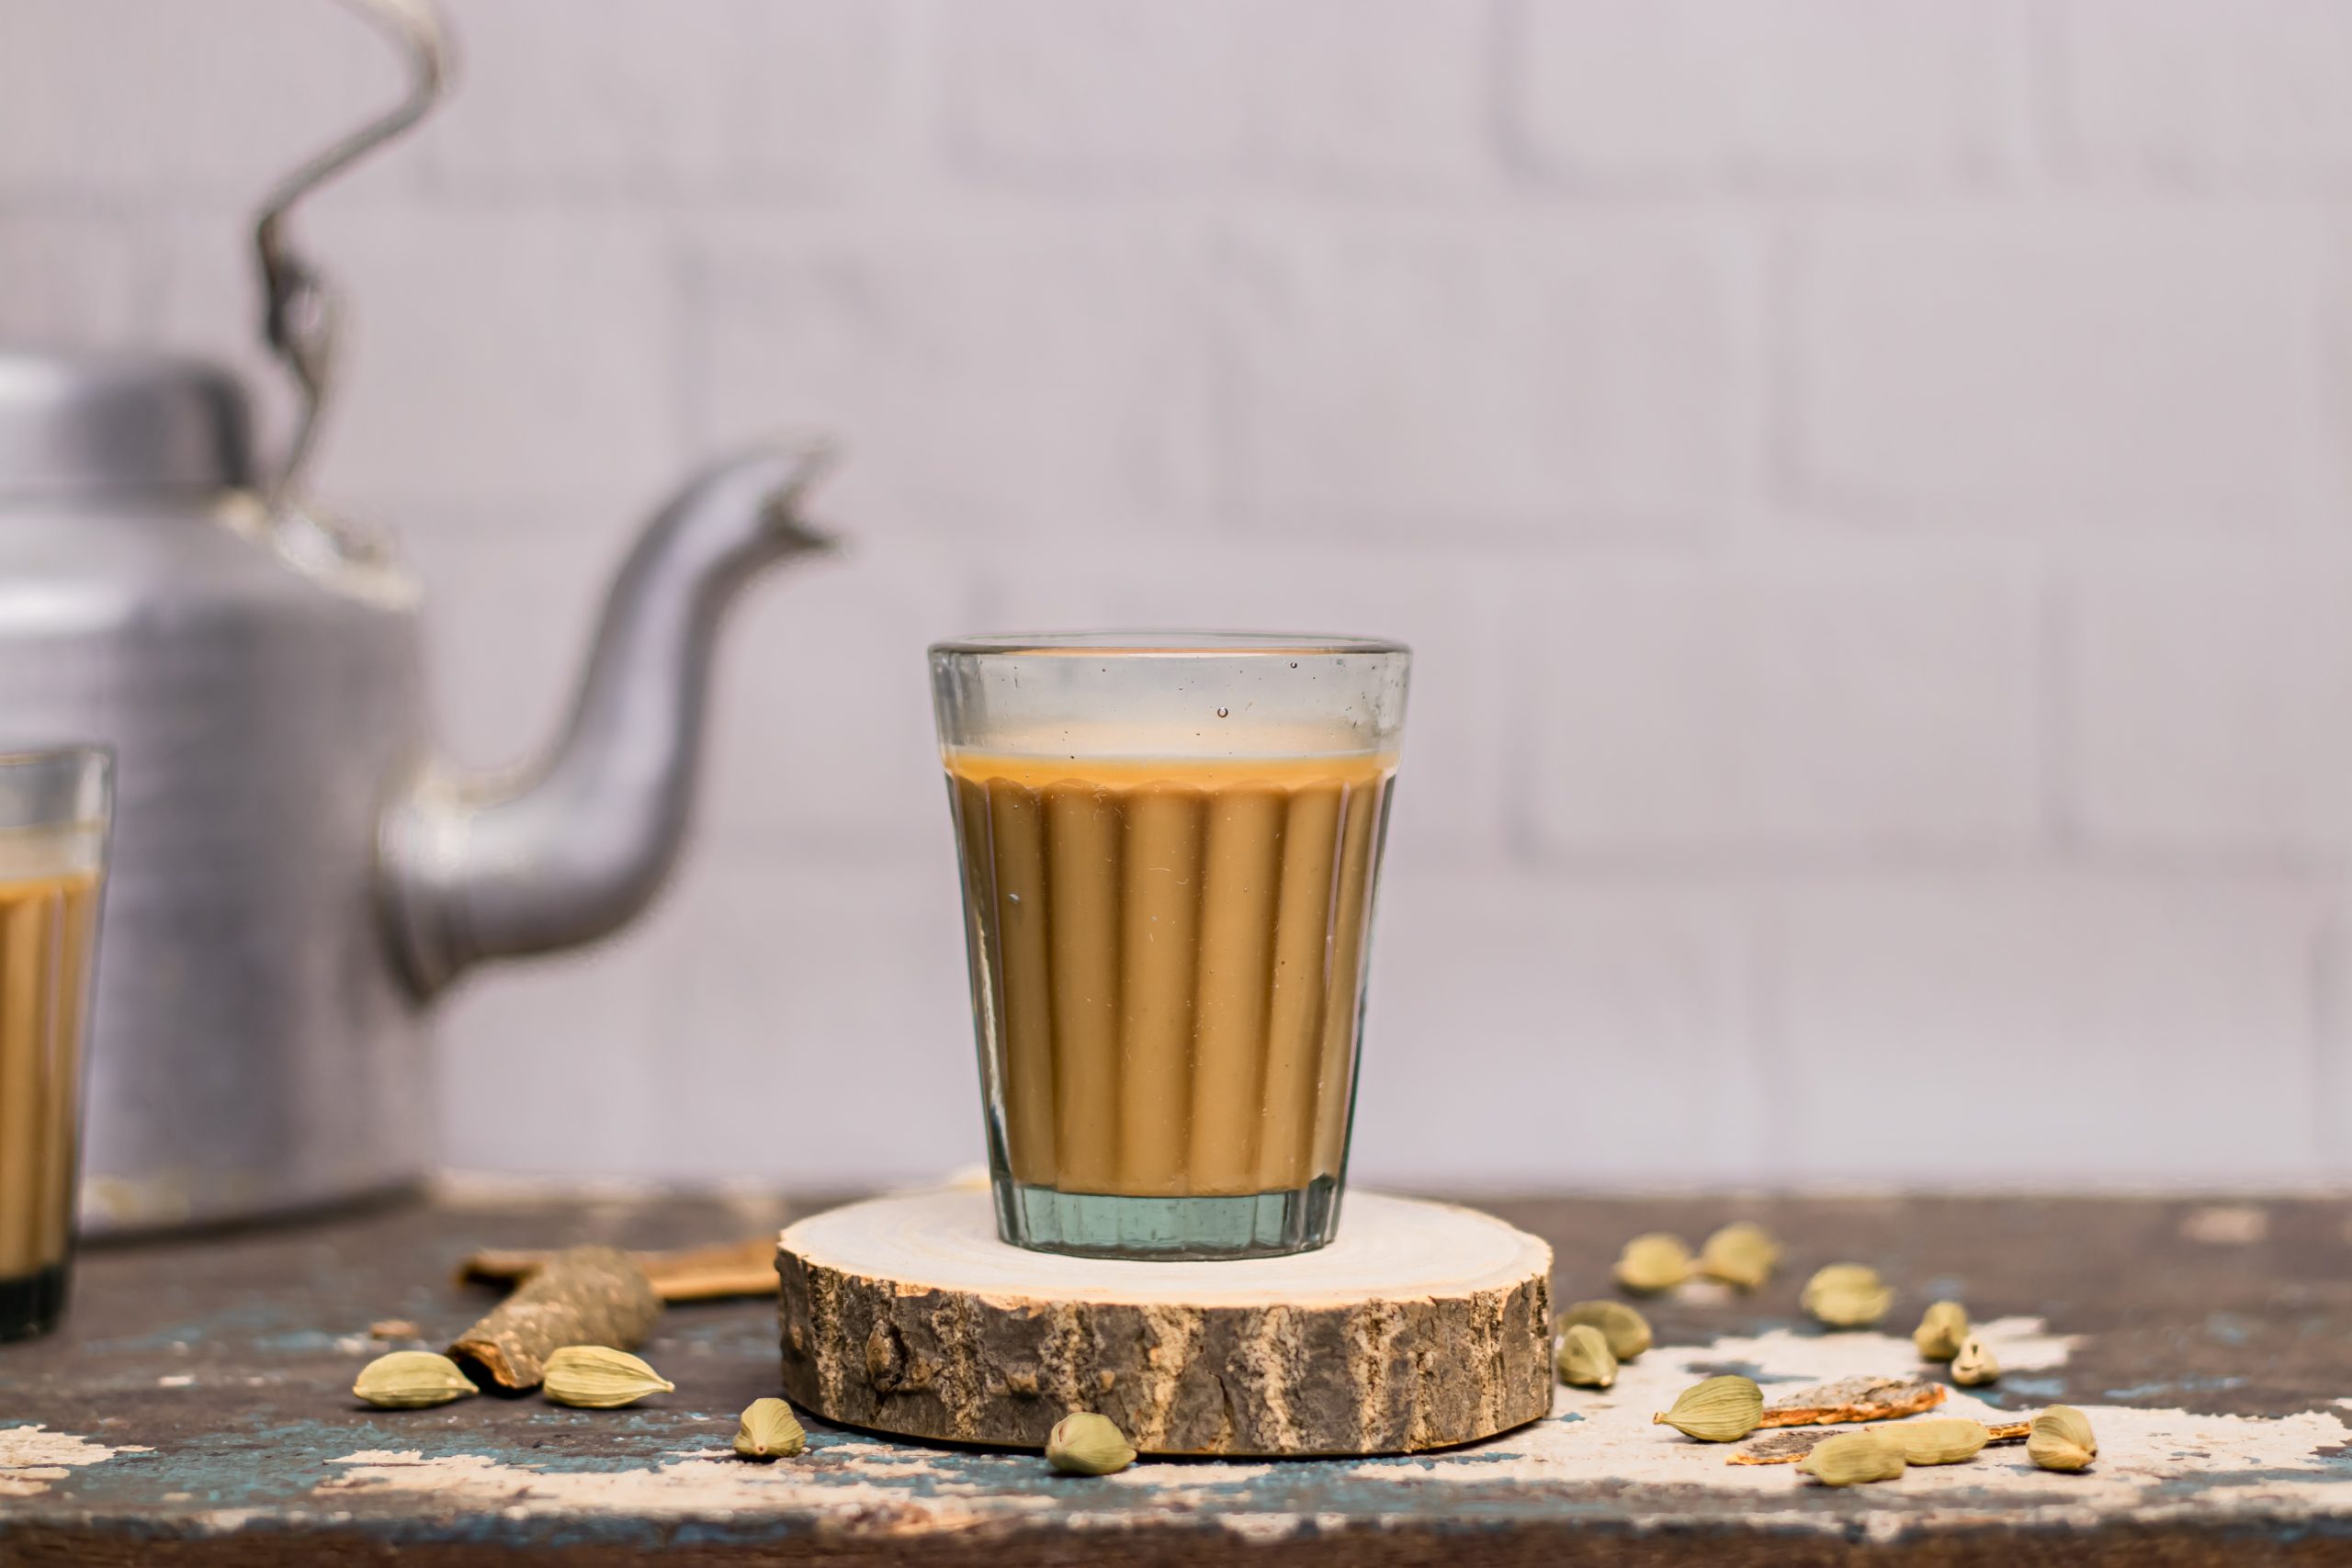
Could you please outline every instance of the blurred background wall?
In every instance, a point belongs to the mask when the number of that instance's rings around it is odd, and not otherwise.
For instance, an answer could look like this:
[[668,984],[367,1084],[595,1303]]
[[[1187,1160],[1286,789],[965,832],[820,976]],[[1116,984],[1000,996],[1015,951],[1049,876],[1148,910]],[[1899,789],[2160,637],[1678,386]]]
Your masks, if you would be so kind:
[[[851,452],[826,510],[856,542],[847,559],[763,588],[729,636],[697,852],[650,924],[594,955],[476,978],[445,1018],[447,1157],[460,1168],[844,1183],[930,1174],[980,1153],[950,840],[931,746],[922,645],[958,629],[1153,623],[1295,626],[1403,636],[1419,654],[1373,987],[1357,1170],[1434,1184],[2304,1182],[2352,1171],[2352,4],[2306,0],[458,0],[463,85],[443,117],[317,205],[306,232],[355,299],[351,368],[319,485],[344,510],[396,525],[426,583],[445,733],[473,761],[519,759],[555,724],[605,577],[639,519],[691,461],[777,427],[834,431]],[[263,368],[242,220],[271,177],[395,87],[387,51],[328,0],[0,0],[0,335],[97,343],[161,337]]]

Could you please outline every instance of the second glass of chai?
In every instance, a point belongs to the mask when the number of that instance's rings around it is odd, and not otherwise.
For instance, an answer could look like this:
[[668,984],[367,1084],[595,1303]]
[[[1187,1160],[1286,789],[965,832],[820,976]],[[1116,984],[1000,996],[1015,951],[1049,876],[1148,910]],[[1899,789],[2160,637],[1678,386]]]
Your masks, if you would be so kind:
[[100,748],[0,753],[0,1342],[44,1334],[56,1325],[64,1311],[74,1234],[83,1066],[111,807],[111,754]]
[[1398,643],[1352,637],[1230,634],[1082,634],[974,637],[930,649],[935,708],[959,847],[969,964],[999,1232],[1005,1241],[1044,1251],[1122,1258],[1204,1259],[1277,1256],[1322,1247],[1335,1235],[1346,1167],[1374,892],[1405,705],[1409,652]]

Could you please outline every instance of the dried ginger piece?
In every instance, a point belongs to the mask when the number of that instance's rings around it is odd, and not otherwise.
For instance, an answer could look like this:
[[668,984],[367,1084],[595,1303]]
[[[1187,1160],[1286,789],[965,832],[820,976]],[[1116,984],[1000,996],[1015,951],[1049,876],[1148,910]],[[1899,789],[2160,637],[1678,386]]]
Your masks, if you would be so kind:
[[1858,1376],[1804,1390],[1767,1404],[1759,1425],[1765,1428],[1817,1426],[1890,1419],[1917,1414],[1941,1404],[1948,1392],[1942,1383],[1905,1378]]

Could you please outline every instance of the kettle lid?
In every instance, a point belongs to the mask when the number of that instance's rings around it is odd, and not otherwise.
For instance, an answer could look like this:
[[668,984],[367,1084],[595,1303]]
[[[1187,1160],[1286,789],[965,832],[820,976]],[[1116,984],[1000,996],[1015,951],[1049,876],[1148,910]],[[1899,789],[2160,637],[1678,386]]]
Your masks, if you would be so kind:
[[0,500],[117,492],[208,491],[247,484],[253,473],[248,406],[243,388],[227,369],[205,360],[167,355],[130,352],[35,351],[0,348]]

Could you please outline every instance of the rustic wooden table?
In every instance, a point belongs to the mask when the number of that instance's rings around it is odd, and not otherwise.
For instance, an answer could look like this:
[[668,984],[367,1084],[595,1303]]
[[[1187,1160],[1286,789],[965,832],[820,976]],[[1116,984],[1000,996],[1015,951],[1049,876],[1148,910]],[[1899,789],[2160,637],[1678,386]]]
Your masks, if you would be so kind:
[[[1781,1275],[1752,1298],[1697,1286],[1650,1309],[1661,1341],[1605,1393],[1564,1390],[1550,1417],[1485,1444],[1417,1458],[1272,1463],[1150,1463],[1105,1480],[1056,1477],[1032,1454],[909,1445],[816,1424],[804,1458],[757,1467],[730,1455],[735,1412],[778,1382],[773,1304],[753,1300],[672,1308],[646,1353],[679,1386],[649,1404],[603,1414],[486,1397],[416,1413],[373,1412],[346,1395],[375,1320],[404,1317],[445,1341],[489,1299],[449,1280],[469,1249],[592,1239],[668,1247],[774,1229],[797,1210],[780,1202],[695,1201],[409,1205],[306,1225],[101,1251],[84,1258],[71,1327],[51,1340],[0,1348],[0,1562],[481,1563],[561,1553],[568,1563],[624,1562],[658,1549],[666,1562],[972,1564],[1226,1563],[2154,1563],[2352,1561],[2352,1203],[2321,1201],[1722,1201],[1541,1200],[1488,1205],[1556,1245],[1558,1302],[1599,1293],[1619,1242],[1647,1228],[1698,1235],[1736,1214],[1761,1219],[1791,1244]],[[2013,1447],[1878,1486],[1824,1492],[1785,1467],[1736,1466],[1648,1419],[1696,1377],[1739,1369],[1777,1388],[1859,1372],[1915,1372],[1905,1332],[1928,1298],[1959,1296],[1989,1331],[2009,1371],[1981,1403],[2012,1412],[2065,1400],[2089,1411],[2103,1450],[2085,1475],[2037,1472]],[[1814,1266],[1844,1258],[1876,1263],[1899,1291],[1891,1333],[1819,1334],[1795,1310],[1796,1287]]]

